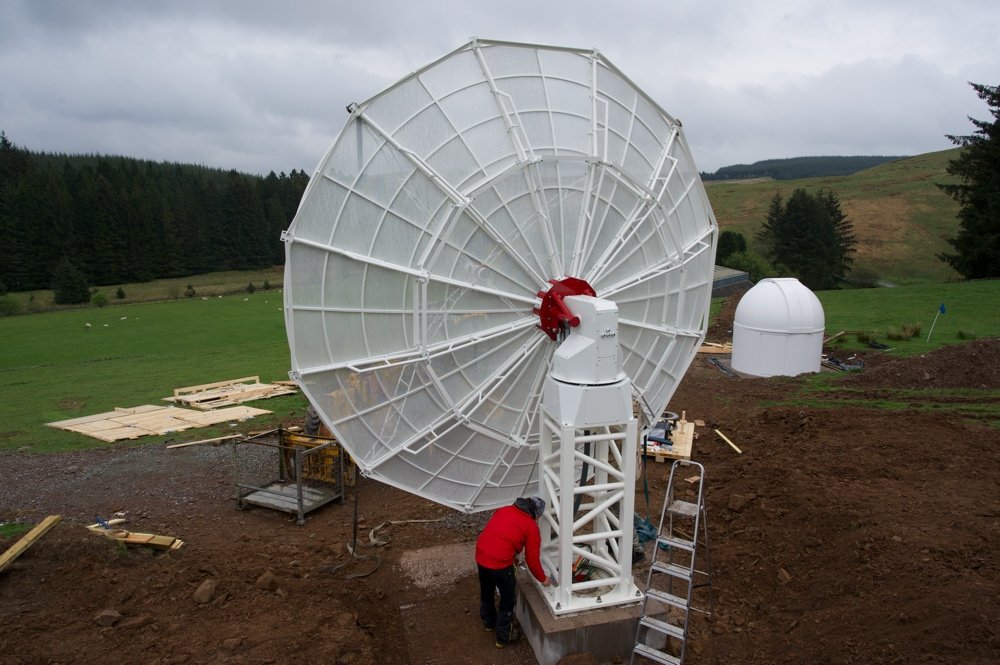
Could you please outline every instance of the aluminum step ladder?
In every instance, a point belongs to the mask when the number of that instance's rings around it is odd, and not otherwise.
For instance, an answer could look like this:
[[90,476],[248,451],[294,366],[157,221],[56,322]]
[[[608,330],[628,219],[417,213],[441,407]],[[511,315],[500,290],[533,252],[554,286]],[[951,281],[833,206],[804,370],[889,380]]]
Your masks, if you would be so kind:
[[[672,465],[647,579],[640,621],[637,627],[634,647],[630,661],[632,665],[649,661],[666,665],[681,665],[684,660],[691,613],[697,612],[712,616],[714,608],[711,580],[711,569],[705,501],[705,469],[700,463],[677,459]],[[679,480],[686,486],[686,499],[695,494],[694,501],[679,499]],[[682,469],[689,478],[695,474],[698,478],[689,482],[680,476]]]

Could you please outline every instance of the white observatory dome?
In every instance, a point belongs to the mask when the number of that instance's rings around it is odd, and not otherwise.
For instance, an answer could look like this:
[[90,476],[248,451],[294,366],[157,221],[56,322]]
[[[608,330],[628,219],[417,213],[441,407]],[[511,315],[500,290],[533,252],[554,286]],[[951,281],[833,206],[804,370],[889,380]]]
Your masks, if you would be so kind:
[[794,376],[802,373],[819,371],[820,367],[825,321],[823,308],[817,297],[795,278],[763,279],[744,295],[737,308],[734,320],[732,366],[734,370],[754,376]]

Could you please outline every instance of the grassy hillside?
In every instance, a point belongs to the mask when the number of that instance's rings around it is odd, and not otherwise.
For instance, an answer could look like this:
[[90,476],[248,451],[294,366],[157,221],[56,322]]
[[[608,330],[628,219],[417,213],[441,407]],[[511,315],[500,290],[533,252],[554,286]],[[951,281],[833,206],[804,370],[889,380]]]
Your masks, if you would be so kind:
[[891,162],[848,176],[829,177],[779,181],[767,180],[716,182],[706,183],[706,188],[721,229],[739,231],[753,244],[753,237],[766,217],[768,205],[776,190],[786,197],[797,187],[812,192],[822,187],[834,190],[853,225],[859,241],[854,265],[873,269],[881,276],[892,281],[944,281],[958,276],[951,268],[936,258],[934,254],[951,249],[944,239],[958,232],[957,205],[938,188],[935,184],[954,181],[946,172],[947,163],[956,156],[958,148]]

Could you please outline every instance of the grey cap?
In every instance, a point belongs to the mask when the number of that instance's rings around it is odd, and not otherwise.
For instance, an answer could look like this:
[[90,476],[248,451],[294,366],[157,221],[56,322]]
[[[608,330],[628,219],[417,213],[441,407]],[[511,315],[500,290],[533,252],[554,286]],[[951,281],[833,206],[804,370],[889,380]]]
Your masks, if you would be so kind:
[[544,512],[546,507],[546,502],[540,497],[535,496],[528,499],[531,503],[532,507],[532,514],[536,519],[541,516]]

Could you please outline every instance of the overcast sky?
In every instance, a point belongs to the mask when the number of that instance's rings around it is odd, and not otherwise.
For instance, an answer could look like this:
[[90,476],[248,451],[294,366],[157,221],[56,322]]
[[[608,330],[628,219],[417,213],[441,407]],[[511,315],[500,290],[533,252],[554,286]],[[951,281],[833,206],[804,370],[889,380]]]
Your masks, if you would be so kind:
[[115,154],[264,173],[303,169],[311,173],[346,121],[345,105],[368,97],[474,37],[598,49],[672,115],[681,119],[698,168],[709,172],[729,164],[803,155],[918,154],[953,147],[943,135],[972,133],[967,116],[985,119],[990,115],[967,82],[1000,84],[1000,3],[995,0],[655,0],[618,2],[521,0],[276,1],[0,0],[0,127],[15,144],[37,151]]

